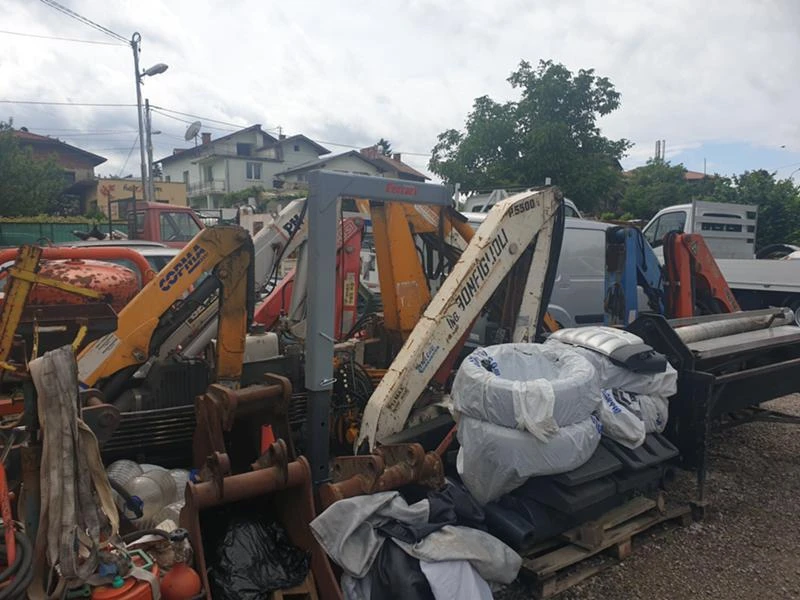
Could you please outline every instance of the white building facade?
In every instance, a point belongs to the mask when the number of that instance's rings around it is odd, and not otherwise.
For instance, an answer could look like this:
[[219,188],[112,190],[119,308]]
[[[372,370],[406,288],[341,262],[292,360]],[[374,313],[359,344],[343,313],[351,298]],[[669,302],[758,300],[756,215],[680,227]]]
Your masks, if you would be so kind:
[[168,182],[183,182],[187,187],[187,195],[191,206],[197,208],[220,208],[223,196],[259,185],[266,190],[278,189],[282,185],[275,175],[287,170],[316,160],[330,151],[303,135],[283,136],[274,137],[261,129],[259,124],[216,139],[207,133],[202,133],[202,143],[193,148],[176,150],[173,154],[159,160],[163,179]]

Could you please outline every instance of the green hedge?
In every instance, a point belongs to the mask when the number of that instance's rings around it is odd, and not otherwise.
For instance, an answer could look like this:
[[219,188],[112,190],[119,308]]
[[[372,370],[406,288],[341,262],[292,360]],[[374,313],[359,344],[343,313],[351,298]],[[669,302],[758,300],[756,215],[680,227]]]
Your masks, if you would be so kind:
[[[0,247],[15,247],[25,244],[38,244],[45,245],[80,241],[72,232],[76,230],[81,231],[90,231],[96,223],[101,231],[108,232],[108,223],[99,223],[85,219],[64,217],[60,218],[50,217],[49,221],[39,221],[35,218],[24,220],[20,219],[0,218]],[[114,229],[127,233],[127,222],[113,224]]]

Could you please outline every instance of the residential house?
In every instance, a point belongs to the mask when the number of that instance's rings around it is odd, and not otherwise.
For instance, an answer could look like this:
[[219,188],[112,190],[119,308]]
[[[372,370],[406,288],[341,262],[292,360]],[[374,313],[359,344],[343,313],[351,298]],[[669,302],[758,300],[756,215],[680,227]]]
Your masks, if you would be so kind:
[[289,184],[295,186],[301,186],[306,182],[308,173],[314,170],[323,169],[349,173],[402,179],[419,182],[424,182],[430,178],[401,161],[402,157],[400,153],[395,153],[390,156],[383,155],[377,146],[371,146],[357,151],[353,150],[333,156],[316,159],[278,173],[278,177]]
[[267,190],[275,189],[276,175],[290,168],[317,159],[331,151],[303,135],[272,137],[257,124],[213,140],[210,133],[202,133],[202,142],[193,148],[174,150],[173,154],[159,160],[163,180],[168,183],[181,182],[187,186],[187,193],[191,206],[198,208],[219,208],[224,194],[259,186]]
[[[95,185],[87,189],[83,198],[83,202],[89,212],[98,210],[108,217],[110,209],[112,219],[119,219],[124,217],[128,209],[132,207],[133,199],[142,199],[142,187],[140,179],[126,178],[102,178],[94,180]],[[188,202],[185,183],[177,182],[154,181],[155,200],[178,206],[187,206]]]
[[[62,168],[64,172],[65,189],[62,194],[83,198],[87,190],[93,188],[95,180],[94,168],[107,160],[106,158],[68,144],[56,138],[32,133],[24,127],[18,130],[14,130],[13,134],[23,148],[29,148],[34,159],[45,160],[52,157],[58,166]],[[82,212],[86,212],[86,206],[81,200],[81,205],[77,208]]]

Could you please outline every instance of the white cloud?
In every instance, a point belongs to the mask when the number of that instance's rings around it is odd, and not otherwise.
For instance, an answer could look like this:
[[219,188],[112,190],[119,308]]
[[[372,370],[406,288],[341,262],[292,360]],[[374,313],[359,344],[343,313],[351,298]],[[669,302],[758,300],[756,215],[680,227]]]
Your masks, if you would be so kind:
[[[485,93],[500,100],[516,96],[505,80],[521,59],[553,58],[573,69],[592,68],[611,79],[622,95],[622,108],[602,121],[605,133],[637,142],[628,163],[640,162],[651,155],[655,139],[666,138],[669,153],[709,142],[739,142],[773,148],[787,143],[800,151],[800,82],[799,4],[791,0],[762,2],[677,0],[669,3],[624,0],[562,2],[410,0],[404,3],[298,1],[285,5],[255,1],[141,1],[62,0],[67,6],[127,37],[135,30],[142,32],[142,66],[166,61],[170,71],[146,81],[145,93],[154,104],[242,125],[257,123],[321,140],[361,146],[386,136],[399,151],[430,152],[439,131],[462,126],[474,98]],[[133,103],[135,99],[130,49],[123,47],[84,45],[0,34],[0,87],[3,98],[14,99]],[[16,123],[41,131],[63,129],[127,131],[107,136],[61,137],[110,157],[100,172],[119,172],[127,151],[135,139],[135,110],[128,108],[45,107],[1,104],[2,118],[13,114]],[[41,4],[22,0],[6,0],[1,9],[2,29],[110,41],[105,36]],[[154,123],[164,134],[155,138],[157,156],[180,145],[185,123],[154,115]],[[137,172],[138,160],[135,150],[124,172]],[[413,166],[424,169],[426,158],[407,156]]]

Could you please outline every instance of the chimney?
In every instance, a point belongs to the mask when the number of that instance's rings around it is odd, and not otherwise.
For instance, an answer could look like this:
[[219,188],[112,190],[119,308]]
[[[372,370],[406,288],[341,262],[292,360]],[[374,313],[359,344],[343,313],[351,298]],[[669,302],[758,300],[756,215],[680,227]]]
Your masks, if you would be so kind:
[[211,133],[205,132],[204,131],[201,135],[202,139],[202,144],[205,145],[210,144],[211,140]]
[[366,157],[371,159],[375,159],[379,157],[379,151],[377,145],[360,149],[360,153]]
[[279,135],[279,140],[285,140],[287,136],[285,134],[281,133]]
[[396,161],[401,162],[401,153],[393,153],[392,158]]

